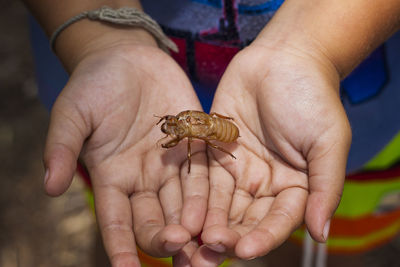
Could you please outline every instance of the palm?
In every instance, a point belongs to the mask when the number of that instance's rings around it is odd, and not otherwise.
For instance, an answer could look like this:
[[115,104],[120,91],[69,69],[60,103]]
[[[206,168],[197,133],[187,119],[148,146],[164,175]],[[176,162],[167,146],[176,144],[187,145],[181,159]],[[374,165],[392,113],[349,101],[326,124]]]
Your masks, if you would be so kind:
[[[106,51],[88,58],[78,66],[71,78],[69,83],[58,99],[53,110],[53,117],[57,116],[57,121],[72,121],[71,127],[76,129],[67,129],[86,139],[81,155],[92,177],[97,216],[107,251],[114,263],[123,261],[136,253],[134,246],[135,240],[144,251],[156,256],[168,256],[174,254],[196,234],[200,231],[205,214],[208,190],[206,157],[203,144],[199,143],[193,145],[192,172],[187,174],[186,146],[180,145],[169,150],[162,149],[157,142],[163,136],[159,128],[155,126],[157,119],[154,115],[176,114],[185,109],[202,109],[189,82],[183,73],[172,60],[162,52],[147,48],[118,51]],[[106,59],[99,62],[99,58]]]
[[[314,203],[309,207],[308,203],[315,201],[315,196],[307,200],[309,193],[318,192],[321,183],[317,177],[323,174],[323,166],[318,165],[318,157],[323,157],[331,149],[333,153],[338,142],[348,143],[347,139],[340,140],[338,135],[348,125],[333,85],[327,84],[325,77],[311,68],[315,66],[295,57],[289,62],[266,53],[264,47],[260,48],[253,46],[242,52],[230,65],[221,82],[214,100],[212,110],[233,117],[240,130],[240,137],[236,144],[230,145],[230,151],[234,153],[238,160],[232,160],[218,151],[210,150],[210,196],[208,213],[202,237],[206,244],[223,244],[228,251],[232,249],[237,256],[247,258],[263,255],[283,242],[303,220],[306,208],[311,209],[309,225],[315,233],[315,224],[320,224],[320,220],[326,220],[326,206],[322,203],[319,208],[323,212],[319,216]],[[333,164],[339,175],[344,173],[346,150],[341,160]],[[341,186],[342,180],[331,180],[324,177],[323,182],[336,188]],[[265,58],[260,58],[260,53],[264,53]]]

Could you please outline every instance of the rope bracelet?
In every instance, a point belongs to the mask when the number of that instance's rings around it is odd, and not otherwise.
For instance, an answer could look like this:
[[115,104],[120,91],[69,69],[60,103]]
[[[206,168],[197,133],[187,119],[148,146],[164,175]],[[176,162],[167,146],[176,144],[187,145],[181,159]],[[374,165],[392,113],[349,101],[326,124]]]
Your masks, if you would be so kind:
[[161,28],[156,21],[153,20],[150,16],[135,8],[128,7],[124,7],[117,9],[113,9],[107,6],[104,6],[99,9],[89,11],[85,11],[69,19],[55,30],[50,39],[50,46],[54,53],[55,42],[60,33],[70,25],[82,19],[86,19],[95,20],[115,24],[136,27],[140,27],[151,33],[156,40],[160,48],[167,53],[169,53],[169,49],[175,52],[179,52],[175,43],[168,38],[163,32]]

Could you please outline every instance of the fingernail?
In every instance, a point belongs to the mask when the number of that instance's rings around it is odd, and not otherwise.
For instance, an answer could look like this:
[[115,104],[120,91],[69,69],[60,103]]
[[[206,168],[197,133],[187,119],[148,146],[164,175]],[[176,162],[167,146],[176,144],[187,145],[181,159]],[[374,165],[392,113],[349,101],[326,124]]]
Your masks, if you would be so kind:
[[323,229],[323,238],[326,242],[327,241],[329,233],[330,228],[330,224],[331,220],[328,220],[325,224],[325,225]]
[[166,242],[164,246],[165,250],[167,250],[169,252],[175,252],[180,249],[181,249],[183,245],[179,243],[174,243]]
[[207,244],[206,246],[210,249],[216,252],[220,253],[224,253],[226,250],[225,246],[221,244]]
[[47,182],[49,178],[49,170],[47,169],[46,168],[44,180],[44,184],[47,184]]

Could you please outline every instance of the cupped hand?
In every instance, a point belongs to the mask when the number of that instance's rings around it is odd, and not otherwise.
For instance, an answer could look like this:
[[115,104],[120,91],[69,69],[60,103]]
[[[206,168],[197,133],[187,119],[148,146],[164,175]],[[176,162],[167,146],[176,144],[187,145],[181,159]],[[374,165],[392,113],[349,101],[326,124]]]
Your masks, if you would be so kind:
[[233,118],[240,130],[240,136],[234,144],[220,144],[236,156],[236,161],[226,154],[214,149],[209,149],[210,194],[207,214],[202,236],[205,245],[199,249],[193,257],[191,262],[196,266],[213,266],[222,261],[224,255],[231,255],[244,259],[249,259],[264,255],[284,242],[295,229],[300,226],[304,219],[308,229],[315,240],[322,242],[326,240],[329,227],[329,221],[339,203],[343,186],[347,156],[351,139],[351,131],[339,97],[339,75],[330,63],[294,47],[273,47],[255,42],[236,56],[230,64],[221,81],[216,93],[212,107],[213,111]]
[[181,262],[185,261],[184,257],[191,257],[180,250],[202,229],[207,206],[208,188],[208,171],[204,143],[198,142],[192,144],[192,158],[191,173],[187,171],[187,154],[185,142],[167,150],[162,148],[158,140],[164,137],[156,123],[160,119],[153,116],[174,115],[185,109],[201,110],[201,106],[185,74],[171,58],[159,49],[151,46],[132,45],[126,44],[120,45],[113,45],[87,54],[76,66],[68,83],[61,93],[53,107],[45,151],[44,161],[47,171],[45,186],[47,193],[54,196],[62,194],[68,187],[74,174],[78,157],[82,159],[91,176],[95,200],[96,215],[106,250],[114,266],[141,266],[137,257],[136,244],[145,252],[153,256],[164,257],[179,253]]

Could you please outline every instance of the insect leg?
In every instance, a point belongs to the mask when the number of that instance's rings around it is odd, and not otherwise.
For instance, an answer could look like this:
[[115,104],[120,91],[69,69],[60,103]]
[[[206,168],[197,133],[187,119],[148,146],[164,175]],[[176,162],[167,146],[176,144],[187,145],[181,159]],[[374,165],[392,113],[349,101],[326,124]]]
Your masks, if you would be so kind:
[[181,138],[177,137],[178,138],[173,139],[166,143],[161,145],[164,148],[170,148],[175,146],[180,142]]
[[160,139],[156,142],[157,147],[161,141],[167,138],[168,138],[169,135],[166,135],[166,136]]
[[215,112],[212,112],[208,115],[212,116],[216,116],[219,117],[223,119],[234,120],[234,118],[226,116],[220,114]]
[[190,137],[188,137],[188,151],[187,155],[188,161],[188,173],[190,173],[191,165],[191,146],[192,138]]
[[236,158],[233,154],[221,147],[212,143],[205,139],[201,139],[204,140],[207,144],[208,145],[212,147],[228,154],[233,158],[236,159]]

